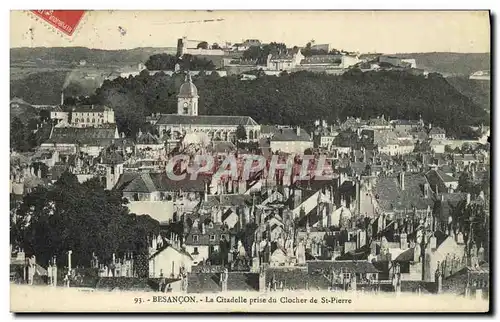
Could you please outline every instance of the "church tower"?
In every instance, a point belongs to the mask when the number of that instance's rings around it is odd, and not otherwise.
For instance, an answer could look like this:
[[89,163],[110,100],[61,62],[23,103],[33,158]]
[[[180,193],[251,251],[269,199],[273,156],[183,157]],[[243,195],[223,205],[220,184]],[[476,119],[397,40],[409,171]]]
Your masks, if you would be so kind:
[[178,115],[189,115],[194,116],[198,115],[198,98],[199,98],[196,87],[193,83],[189,72],[186,77],[185,83],[181,85],[178,97]]

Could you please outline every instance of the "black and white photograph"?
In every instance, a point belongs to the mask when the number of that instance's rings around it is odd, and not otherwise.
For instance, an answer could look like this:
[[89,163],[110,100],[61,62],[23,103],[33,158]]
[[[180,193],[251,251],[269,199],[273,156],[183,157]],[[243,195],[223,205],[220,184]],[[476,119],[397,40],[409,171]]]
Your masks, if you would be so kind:
[[487,313],[490,309],[491,207],[491,18],[488,11],[240,11],[11,10],[10,15],[10,307],[12,312],[465,312]]

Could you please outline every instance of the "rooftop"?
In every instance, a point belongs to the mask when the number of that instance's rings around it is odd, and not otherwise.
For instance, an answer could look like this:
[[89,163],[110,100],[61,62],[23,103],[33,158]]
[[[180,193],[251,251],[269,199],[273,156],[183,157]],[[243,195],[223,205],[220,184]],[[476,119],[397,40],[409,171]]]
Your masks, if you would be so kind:
[[193,116],[189,115],[167,114],[163,114],[160,118],[155,124],[160,125],[164,124],[167,125],[171,124],[180,125],[197,125],[228,126],[247,125],[251,126],[258,125],[251,117],[247,116],[236,116],[214,115],[201,115]]
[[298,135],[296,129],[286,128],[280,128],[275,132],[271,139],[271,141],[311,141],[311,137],[305,130],[301,129],[300,130]]
[[414,208],[419,209],[423,209],[433,205],[433,201],[431,197],[431,190],[427,191],[429,197],[425,199],[424,191],[427,180],[424,174],[418,174],[406,173],[404,181],[405,185],[404,190],[402,190],[397,175],[389,176],[383,176],[378,178],[374,191],[379,204],[382,209],[386,211],[407,209],[410,210]]
[[76,128],[70,127],[59,127],[61,128],[54,127],[49,140],[45,143],[68,144],[82,144],[86,145],[99,144],[106,144],[111,143],[117,136],[116,127],[114,124],[113,126],[91,127]]

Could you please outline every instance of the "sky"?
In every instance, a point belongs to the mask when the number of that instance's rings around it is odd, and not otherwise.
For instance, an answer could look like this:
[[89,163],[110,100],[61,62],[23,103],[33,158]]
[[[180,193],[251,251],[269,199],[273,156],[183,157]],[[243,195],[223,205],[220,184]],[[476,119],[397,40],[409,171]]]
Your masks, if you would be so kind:
[[[278,41],[284,42],[289,46],[303,46],[313,38],[316,44],[329,44],[334,48],[362,52],[399,53],[422,52],[490,52],[490,24],[488,11],[211,11],[90,11],[71,38],[57,34],[54,29],[34,19],[25,11],[10,11],[10,39],[11,47],[45,47],[78,46],[105,49],[127,49],[141,47],[175,47],[178,38],[184,36],[192,40],[204,40],[210,43],[239,42],[245,39],[258,39],[264,42]],[[127,32],[123,35],[119,32],[120,27]],[[202,20],[221,20],[207,22]]]

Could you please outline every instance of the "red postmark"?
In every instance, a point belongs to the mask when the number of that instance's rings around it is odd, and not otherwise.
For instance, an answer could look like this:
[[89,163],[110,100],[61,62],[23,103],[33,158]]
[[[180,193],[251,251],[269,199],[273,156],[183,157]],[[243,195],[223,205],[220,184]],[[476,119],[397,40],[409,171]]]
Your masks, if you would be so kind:
[[32,13],[41,18],[53,26],[60,31],[69,36],[72,36],[76,28],[83,17],[85,13],[85,10],[31,10]]

